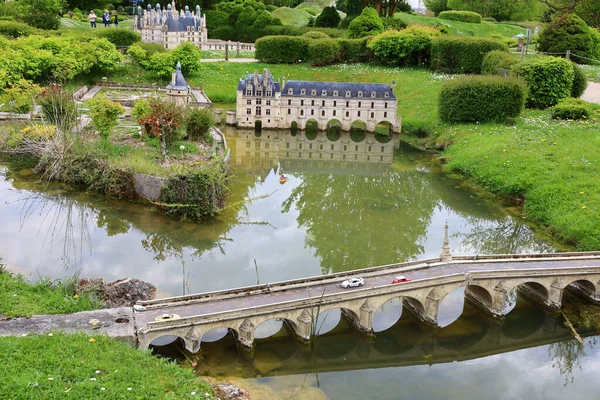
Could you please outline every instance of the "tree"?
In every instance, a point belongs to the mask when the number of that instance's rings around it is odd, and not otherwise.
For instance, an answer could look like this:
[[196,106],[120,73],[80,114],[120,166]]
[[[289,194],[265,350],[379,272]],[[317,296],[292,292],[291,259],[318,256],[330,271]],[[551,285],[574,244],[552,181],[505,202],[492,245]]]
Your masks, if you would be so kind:
[[182,110],[172,102],[163,102],[156,99],[152,99],[150,106],[152,110],[150,114],[143,117],[137,121],[140,125],[149,127],[151,134],[161,139],[161,153],[164,161],[168,161],[167,152],[167,145],[175,141],[179,138],[178,128],[183,118]]
[[[554,20],[547,28],[543,30],[538,39],[539,46],[539,50],[543,52],[554,53],[565,53],[569,49],[574,55],[595,59],[600,59],[600,33],[590,27],[580,18],[573,14],[568,14]],[[586,63],[586,58],[579,58],[575,61]]]
[[[586,0],[537,0],[544,4],[554,11],[560,14],[566,13],[571,14],[575,11],[576,6]],[[596,0],[590,0],[593,1],[598,1]]]
[[186,118],[186,134],[190,140],[203,140],[208,143],[212,143],[212,136],[208,135],[209,130],[215,123],[215,119],[214,114],[211,108],[193,108]]
[[424,5],[437,16],[440,12],[448,10],[448,0],[424,0]]
[[60,26],[60,18],[59,13],[62,8],[62,4],[61,0],[19,0],[18,5],[20,15],[24,22],[32,26],[40,29],[57,30]]
[[313,26],[320,27],[329,27],[334,28],[338,26],[341,20],[338,11],[333,7],[329,6],[324,8],[322,12],[317,17],[315,21],[315,25]]
[[375,35],[383,32],[384,28],[383,24],[375,8],[367,7],[362,12],[360,16],[352,20],[348,28],[350,38],[358,38],[366,36]]
[[585,0],[576,5],[575,12],[589,25],[598,28],[600,27],[600,1],[594,0]]
[[95,127],[101,134],[104,142],[106,143],[111,132],[117,124],[117,117],[125,111],[124,107],[120,104],[103,98],[96,98],[88,101],[88,103],[90,110],[92,121]]

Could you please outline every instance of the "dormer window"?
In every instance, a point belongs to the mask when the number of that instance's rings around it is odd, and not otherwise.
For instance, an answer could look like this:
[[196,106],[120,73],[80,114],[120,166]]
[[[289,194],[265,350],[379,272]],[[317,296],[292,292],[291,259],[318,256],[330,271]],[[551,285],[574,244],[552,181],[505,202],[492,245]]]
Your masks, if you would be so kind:
[[246,90],[246,96],[250,96],[252,95],[252,91],[250,88]]
[[291,88],[288,89],[288,94],[291,95],[293,95],[293,89]]
[[316,95],[316,90],[314,89],[312,90],[311,91],[311,95],[314,95],[312,96]]
[[363,97],[363,92],[362,91],[358,91],[358,97]]
[[266,92],[266,96],[272,96],[272,91],[271,90],[267,90]]
[[305,89],[301,89],[301,93],[299,94],[304,95],[306,94],[306,90]]
[[326,90],[322,90],[321,94],[322,96],[326,96],[327,95],[327,91]]
[[262,90],[257,90],[256,93],[257,96],[262,96]]
[[371,91],[371,97],[374,98],[376,97],[376,92],[375,91]]
[[389,96],[389,92],[386,91],[384,95],[385,98],[388,98]]
[[345,97],[350,97],[351,95],[351,91],[349,90],[348,89],[345,93]]
[[334,90],[333,92],[333,96],[338,96],[338,90]]

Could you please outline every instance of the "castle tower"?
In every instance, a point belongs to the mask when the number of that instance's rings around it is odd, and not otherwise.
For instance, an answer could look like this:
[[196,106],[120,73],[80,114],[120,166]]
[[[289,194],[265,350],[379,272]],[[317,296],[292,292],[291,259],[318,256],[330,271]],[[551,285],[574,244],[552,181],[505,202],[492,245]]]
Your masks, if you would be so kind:
[[166,87],[168,99],[173,102],[177,105],[181,107],[185,106],[190,103],[191,97],[191,88],[187,83],[181,71],[181,65],[179,61],[177,64],[176,71],[172,73],[171,83]]

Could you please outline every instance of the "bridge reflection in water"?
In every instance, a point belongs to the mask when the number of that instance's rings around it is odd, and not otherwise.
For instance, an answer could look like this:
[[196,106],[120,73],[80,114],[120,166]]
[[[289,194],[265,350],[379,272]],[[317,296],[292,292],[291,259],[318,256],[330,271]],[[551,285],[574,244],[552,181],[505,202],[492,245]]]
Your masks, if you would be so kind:
[[[258,340],[252,352],[240,352],[231,333],[215,343],[203,343],[199,365],[196,372],[203,375],[218,375],[226,371],[226,375],[247,378],[259,376],[281,376],[320,372],[328,372],[435,364],[469,360],[573,339],[572,333],[565,325],[561,316],[543,310],[519,294],[515,308],[501,321],[486,317],[478,307],[466,301],[461,317],[447,327],[436,329],[422,323],[410,312],[404,312],[398,322],[390,328],[371,337],[366,337],[357,333],[349,322],[344,319],[329,333],[316,337],[312,349],[293,340],[285,328],[267,339]],[[583,337],[600,334],[598,330],[578,328],[579,333]],[[177,353],[184,350],[183,344],[179,342]],[[171,352],[163,348],[158,351]]]

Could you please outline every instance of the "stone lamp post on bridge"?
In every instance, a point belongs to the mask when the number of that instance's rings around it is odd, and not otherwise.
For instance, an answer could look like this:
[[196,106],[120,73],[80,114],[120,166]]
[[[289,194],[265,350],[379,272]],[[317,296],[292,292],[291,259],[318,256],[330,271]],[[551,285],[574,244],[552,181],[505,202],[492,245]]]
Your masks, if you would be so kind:
[[440,258],[442,262],[448,262],[452,260],[452,256],[451,251],[449,244],[448,233],[448,225],[446,222],[445,227],[443,244],[441,249]]

